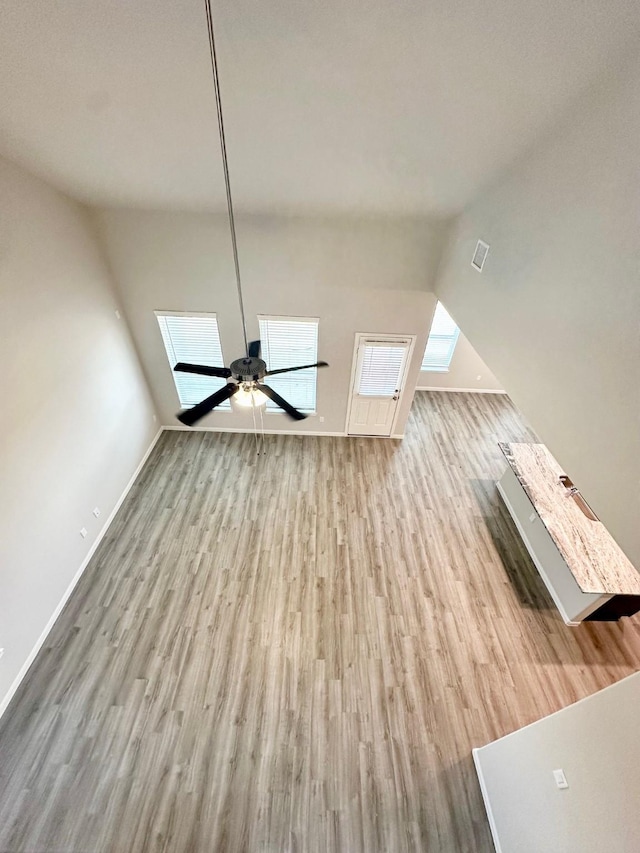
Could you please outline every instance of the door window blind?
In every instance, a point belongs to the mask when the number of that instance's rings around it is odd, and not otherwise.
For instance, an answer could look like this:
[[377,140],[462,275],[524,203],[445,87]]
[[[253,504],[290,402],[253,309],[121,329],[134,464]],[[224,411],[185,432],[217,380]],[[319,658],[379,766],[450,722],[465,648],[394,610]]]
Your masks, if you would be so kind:
[[[156,312],[163,341],[181,406],[188,407],[198,403],[224,386],[225,379],[173,372],[173,368],[177,362],[195,363],[209,366],[224,367],[224,362],[217,323],[216,314],[185,314]],[[230,400],[227,400],[217,408],[223,410],[231,410]]]
[[438,302],[436,308],[421,367],[422,371],[444,372],[448,371],[455,349],[459,334],[459,329],[442,304]]
[[[261,356],[267,364],[268,369],[272,370],[317,362],[318,319],[313,318],[273,317],[263,315],[258,317],[262,352]],[[315,413],[316,407],[317,367],[265,378],[265,382],[293,406],[305,413]],[[267,405],[267,411],[283,411],[269,399]]]
[[362,358],[358,388],[358,395],[365,396],[392,397],[400,388],[399,384],[401,380],[408,346],[404,344],[396,344],[379,342],[365,342]]

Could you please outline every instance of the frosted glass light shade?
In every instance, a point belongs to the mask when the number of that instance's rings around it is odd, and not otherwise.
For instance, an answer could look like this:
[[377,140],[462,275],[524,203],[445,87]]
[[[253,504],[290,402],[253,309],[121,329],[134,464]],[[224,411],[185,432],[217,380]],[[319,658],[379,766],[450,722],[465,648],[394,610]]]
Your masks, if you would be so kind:
[[234,395],[232,399],[234,403],[247,408],[264,406],[267,402],[267,398],[254,383],[244,383]]

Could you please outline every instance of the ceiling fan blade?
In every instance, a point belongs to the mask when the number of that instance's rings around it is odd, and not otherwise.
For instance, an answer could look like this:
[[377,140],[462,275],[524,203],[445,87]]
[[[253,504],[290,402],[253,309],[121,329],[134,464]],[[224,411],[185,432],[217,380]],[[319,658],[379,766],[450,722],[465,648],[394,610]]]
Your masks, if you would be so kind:
[[174,366],[173,370],[177,372],[185,372],[220,378],[229,378],[232,374],[228,367],[217,367],[185,363],[179,362]]
[[270,371],[266,371],[266,375],[268,376],[305,369],[316,367],[322,367],[329,366],[327,362],[321,361],[314,364],[303,365],[299,366],[280,369]]
[[253,358],[260,358],[261,348],[261,340],[256,340],[249,343],[248,350],[248,357]]
[[191,408],[184,411],[177,415],[178,420],[188,426],[192,426],[216,407],[236,393],[239,387],[236,383],[228,383],[212,395]]
[[295,420],[300,420],[305,419],[307,415],[299,411],[292,406],[270,387],[261,383],[256,383],[258,388],[275,403],[282,408],[288,416]]

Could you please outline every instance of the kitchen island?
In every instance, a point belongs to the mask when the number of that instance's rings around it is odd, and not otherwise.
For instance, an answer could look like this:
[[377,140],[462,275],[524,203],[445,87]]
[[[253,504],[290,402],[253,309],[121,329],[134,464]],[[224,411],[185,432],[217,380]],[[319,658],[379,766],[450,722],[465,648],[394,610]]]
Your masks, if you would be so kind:
[[540,574],[566,624],[577,625],[586,619],[610,621],[640,611],[640,575],[596,516],[546,447],[541,444],[515,443],[499,443],[509,465],[496,485]]

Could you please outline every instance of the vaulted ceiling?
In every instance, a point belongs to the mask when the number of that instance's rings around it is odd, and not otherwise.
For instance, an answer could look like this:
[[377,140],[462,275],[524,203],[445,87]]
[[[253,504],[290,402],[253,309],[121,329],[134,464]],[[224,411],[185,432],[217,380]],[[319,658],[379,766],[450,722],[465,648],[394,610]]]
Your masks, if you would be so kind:
[[[640,23],[636,0],[588,0],[560,3],[555,0],[403,0],[306,0],[213,0],[234,193],[238,207],[251,211],[416,214],[443,217],[458,212],[495,174],[525,150],[638,34]],[[0,151],[80,200],[95,205],[197,210],[222,208],[223,197],[203,0],[46,0],[2,0],[0,11]]]

